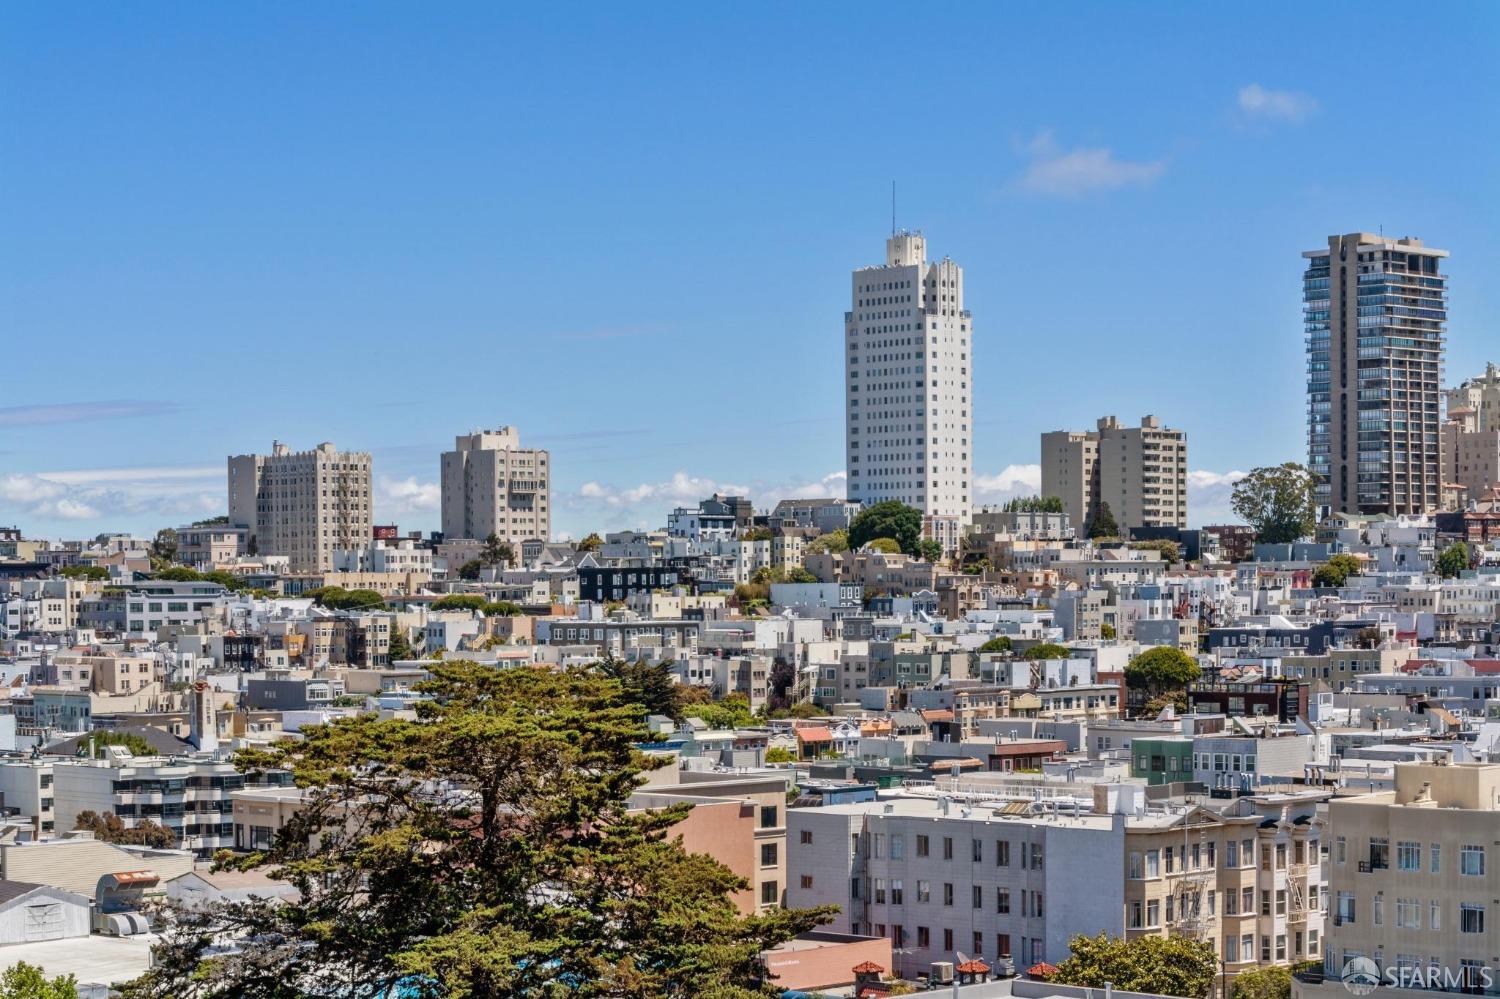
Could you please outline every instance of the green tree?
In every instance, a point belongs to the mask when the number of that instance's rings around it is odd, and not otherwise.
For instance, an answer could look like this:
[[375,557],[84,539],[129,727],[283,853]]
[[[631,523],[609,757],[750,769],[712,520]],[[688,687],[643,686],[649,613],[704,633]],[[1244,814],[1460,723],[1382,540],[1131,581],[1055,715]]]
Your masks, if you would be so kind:
[[1158,551],[1169,565],[1178,562],[1181,556],[1180,547],[1177,542],[1167,539],[1156,539],[1134,542],[1128,547],[1135,550]]
[[1248,971],[1242,972],[1235,976],[1231,992],[1232,999],[1290,999],[1292,992],[1292,969],[1287,967],[1263,967]]
[[104,746],[119,746],[127,749],[134,756],[157,756],[156,748],[146,739],[135,732],[103,729],[96,729],[89,732],[82,740],[80,752],[97,759],[104,756]]
[[184,566],[169,566],[161,569],[155,573],[155,578],[159,580],[185,582],[196,582],[202,580],[202,575],[195,570]]
[[1203,999],[1209,995],[1214,985],[1218,964],[1211,942],[1180,936],[1142,936],[1129,941],[1102,933],[1096,937],[1077,935],[1069,943],[1070,956],[1060,964],[1050,980],[1057,983],[1099,989],[1108,983],[1117,990]]
[[[185,999],[280,999],[311,995],[395,995],[468,999],[491,996],[748,998],[757,994],[759,952],[828,920],[832,909],[741,914],[732,899],[748,882],[704,854],[689,854],[671,831],[690,811],[689,805],[632,811],[629,799],[644,771],[664,765],[635,749],[649,737],[637,704],[625,702],[620,685],[591,670],[505,669],[454,661],[433,663],[413,720],[363,715],[303,730],[303,739],[244,752],[238,762],[247,770],[289,769],[305,798],[268,849],[222,862],[237,869],[263,869],[297,887],[296,898],[274,904],[251,900],[175,908],[153,953],[153,967],[123,990],[129,999],[171,995]],[[222,955],[213,944],[227,935],[257,941],[240,955]]]
[[325,586],[302,593],[303,598],[310,598],[320,605],[335,610],[360,610],[385,607],[385,600],[378,592],[367,589],[357,589],[349,590],[336,586]]
[[900,551],[913,555],[919,554],[918,544],[921,539],[922,513],[914,508],[895,500],[888,500],[873,504],[855,516],[848,530],[848,543],[852,549],[859,549],[878,537],[896,540]]
[[576,549],[581,552],[593,552],[598,550],[602,547],[603,541],[601,537],[596,533],[590,533],[577,543]]
[[509,543],[501,540],[493,531],[485,540],[480,556],[480,561],[487,566],[501,566],[508,565],[514,558],[514,549]]
[[1439,575],[1444,578],[1455,578],[1470,567],[1470,552],[1468,546],[1462,542],[1456,542],[1443,549],[1436,561],[1436,568]]
[[395,624],[392,628],[389,644],[388,655],[391,662],[415,660],[417,656],[410,643],[407,633],[407,629]]
[[1067,647],[1054,643],[1041,643],[1022,652],[1021,657],[1026,660],[1033,661],[1060,659],[1068,659],[1072,653]]
[[156,533],[150,549],[150,556],[154,564],[158,563],[164,566],[171,563],[175,558],[179,548],[179,540],[177,532],[171,528],[163,528]]
[[1201,670],[1195,659],[1174,646],[1158,646],[1146,650],[1130,660],[1125,669],[1125,678],[1128,686],[1146,691],[1153,697],[1185,690],[1188,685],[1201,677]]
[[487,601],[483,594],[473,593],[456,593],[443,596],[434,601],[431,606],[431,610],[437,611],[450,610],[460,610],[479,611],[486,605]]
[[770,747],[765,754],[765,763],[770,764],[786,764],[796,762],[796,754],[791,750],[781,747]]
[[42,968],[21,961],[11,965],[0,976],[0,999],[76,999],[78,983],[75,976],[70,974],[48,980]]
[[76,565],[62,568],[59,572],[65,578],[82,580],[99,581],[107,580],[110,572],[105,567],[93,565]]
[[484,566],[482,560],[478,559],[473,559],[461,564],[458,570],[458,575],[460,579],[468,581],[477,581]]
[[479,610],[487,617],[514,617],[523,616],[525,612],[521,606],[509,601],[486,602]]
[[1316,511],[1315,500],[1316,478],[1307,468],[1294,462],[1288,462],[1279,466],[1257,467],[1235,484],[1232,495],[1232,506],[1236,514],[1257,530],[1257,540],[1263,543],[1291,543],[1313,533],[1316,528]]
[[624,659],[609,655],[594,664],[596,671],[620,684],[625,702],[641,705],[643,717],[649,714],[662,715],[678,720],[682,718],[683,706],[680,694],[681,688],[667,664]]
[[223,586],[228,590],[236,592],[249,588],[248,581],[225,570],[213,570],[199,574],[202,581],[215,582]]
[[719,700],[709,703],[688,705],[680,710],[683,718],[699,718],[712,729],[727,729],[747,727],[755,724],[755,718],[750,710],[748,700],[742,695],[729,695]]
[[888,537],[877,537],[860,546],[872,551],[890,554],[900,553],[902,549],[900,544],[896,539]]
[[1011,651],[1013,647],[1012,639],[1008,636],[1001,635],[990,639],[978,648],[978,652],[983,653],[998,653]]
[[1360,559],[1348,554],[1340,553],[1334,555],[1313,573],[1313,586],[1320,588],[1336,588],[1344,586],[1350,576],[1359,574],[1362,567]]
[[1104,640],[1114,640],[1117,635],[1116,629],[1113,624],[1107,622],[1101,623],[1101,638]]
[[790,583],[816,583],[820,581],[817,576],[803,567],[797,566],[787,570],[786,577],[786,581]]
[[219,515],[214,517],[200,520],[193,522],[191,526],[196,527],[227,526],[229,523],[228,515]]
[[819,717],[822,713],[816,705],[805,701],[800,701],[787,708],[787,716],[794,719],[806,719]]
[[918,556],[924,561],[931,563],[936,563],[942,559],[944,553],[942,544],[938,541],[933,539],[924,539],[918,542]]
[[1064,511],[1062,500],[1055,496],[1040,496],[1034,495],[1027,497],[1016,497],[1009,500],[1002,506],[1002,512],[1009,513],[1060,513]]
[[112,812],[97,813],[91,810],[84,810],[77,813],[74,829],[90,831],[96,839],[110,843],[143,846],[160,849],[174,849],[177,845],[177,837],[173,830],[150,819],[140,819],[132,826],[126,827],[121,819]]
[[1117,538],[1122,533],[1108,503],[1101,501],[1095,515],[1086,526],[1086,534],[1089,539]]
[[751,542],[768,541],[772,540],[773,534],[769,528],[765,527],[753,527],[743,533],[742,540]]
[[773,583],[786,582],[786,571],[780,567],[770,566],[761,566],[753,572],[749,580],[753,585],[768,586]]
[[849,535],[847,530],[839,529],[834,531],[820,535],[809,542],[806,547],[806,551],[811,554],[826,553],[838,553],[850,551]]

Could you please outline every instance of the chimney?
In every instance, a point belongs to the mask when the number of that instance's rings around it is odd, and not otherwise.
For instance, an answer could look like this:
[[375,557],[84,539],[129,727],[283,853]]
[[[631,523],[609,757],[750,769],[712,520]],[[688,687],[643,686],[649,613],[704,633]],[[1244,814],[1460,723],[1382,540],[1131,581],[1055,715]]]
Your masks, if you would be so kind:
[[211,753],[218,751],[217,732],[212,687],[208,682],[200,680],[193,684],[189,691],[190,741],[200,752]]

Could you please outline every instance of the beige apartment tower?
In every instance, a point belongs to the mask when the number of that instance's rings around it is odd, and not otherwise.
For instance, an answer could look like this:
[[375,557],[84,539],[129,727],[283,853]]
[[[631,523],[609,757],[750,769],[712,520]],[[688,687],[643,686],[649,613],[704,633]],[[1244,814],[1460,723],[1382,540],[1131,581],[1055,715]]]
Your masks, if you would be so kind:
[[309,451],[294,452],[285,444],[274,442],[271,455],[241,455],[228,457],[227,475],[229,523],[248,529],[247,548],[257,554],[287,556],[293,572],[317,572],[331,570],[335,550],[368,546],[372,538],[371,455],[363,452],[340,452],[328,441]]
[[1164,427],[1157,417],[1146,415],[1138,427],[1122,427],[1114,415],[1098,419],[1095,432],[1054,431],[1041,436],[1042,495],[1059,497],[1076,530],[1081,534],[1106,504],[1121,532],[1140,527],[1187,527],[1187,444],[1185,431]]
[[445,540],[464,539],[484,540],[493,534],[519,552],[521,542],[532,539],[550,539],[550,454],[547,450],[521,448],[519,432],[511,426],[455,437],[455,449],[441,456],[441,526]]
[[1308,465],[1317,479],[1317,502],[1332,512],[1368,514],[1418,514],[1440,508],[1441,492],[1439,402],[1447,313],[1446,275],[1438,268],[1447,251],[1426,247],[1419,238],[1392,239],[1366,232],[1329,237],[1327,247],[1304,252],[1303,292],[1308,402]]

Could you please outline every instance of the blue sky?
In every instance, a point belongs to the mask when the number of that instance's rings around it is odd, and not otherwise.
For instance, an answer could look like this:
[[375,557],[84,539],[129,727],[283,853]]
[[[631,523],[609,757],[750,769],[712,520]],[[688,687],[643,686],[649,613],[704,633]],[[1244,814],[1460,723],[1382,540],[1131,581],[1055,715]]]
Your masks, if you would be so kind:
[[438,452],[472,427],[510,423],[554,454],[557,532],[659,524],[672,506],[720,487],[745,487],[761,506],[789,494],[843,489],[841,334],[851,268],[882,261],[892,179],[898,183],[898,220],[964,265],[975,330],[977,495],[997,500],[1035,483],[1039,432],[1152,413],[1189,431],[1194,523],[1223,517],[1229,472],[1304,456],[1299,254],[1332,233],[1383,227],[1451,250],[1450,381],[1500,358],[1496,195],[1500,184],[1500,5],[892,4],[205,5],[15,5],[0,36],[0,517],[40,537],[155,528],[222,511],[224,455],[324,440],[374,453],[378,520],[435,529]]

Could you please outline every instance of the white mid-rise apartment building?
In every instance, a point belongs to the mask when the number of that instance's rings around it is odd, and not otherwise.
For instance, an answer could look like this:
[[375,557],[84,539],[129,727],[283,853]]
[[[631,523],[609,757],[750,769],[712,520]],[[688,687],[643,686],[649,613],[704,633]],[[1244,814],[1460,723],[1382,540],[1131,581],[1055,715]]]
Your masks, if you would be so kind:
[[963,269],[949,259],[927,262],[924,236],[902,230],[887,239],[887,263],[852,272],[852,309],[845,315],[847,498],[866,505],[893,499],[920,509],[928,519],[928,534],[941,534],[943,523],[965,525],[970,522],[973,472],[971,315],[964,309]]
[[550,453],[545,450],[521,448],[519,432],[512,426],[455,437],[455,449],[441,455],[441,522],[444,539],[486,539],[492,534],[511,545],[519,555],[522,541],[550,538]]
[[228,457],[228,503],[230,524],[248,528],[247,548],[255,554],[287,556],[293,572],[315,572],[331,570],[335,551],[368,545],[372,538],[371,459],[369,453],[338,452],[332,443],[324,442],[311,451],[293,452],[285,443],[273,442],[272,455],[244,455]]

